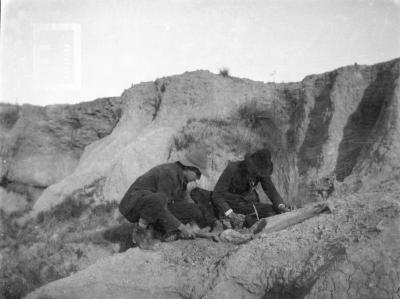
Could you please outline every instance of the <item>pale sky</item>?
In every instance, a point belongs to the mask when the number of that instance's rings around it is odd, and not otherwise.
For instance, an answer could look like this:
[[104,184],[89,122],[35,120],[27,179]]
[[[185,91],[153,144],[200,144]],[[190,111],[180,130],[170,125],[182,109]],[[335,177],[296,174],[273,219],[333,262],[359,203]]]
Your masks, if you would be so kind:
[[217,73],[220,68],[227,67],[232,76],[267,82],[273,81],[280,82],[301,81],[306,75],[325,72],[348,64],[372,64],[400,57],[400,0],[297,0],[142,0],[2,0],[1,5],[1,86],[0,102],[43,105],[61,103],[73,103],[92,100],[98,97],[118,96],[133,84],[154,80],[161,77],[202,69]]

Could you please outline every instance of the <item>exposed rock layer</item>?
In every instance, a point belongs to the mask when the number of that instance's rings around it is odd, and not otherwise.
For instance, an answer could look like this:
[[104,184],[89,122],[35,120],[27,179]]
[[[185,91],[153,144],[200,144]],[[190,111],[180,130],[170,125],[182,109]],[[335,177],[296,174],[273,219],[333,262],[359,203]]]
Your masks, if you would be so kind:
[[[159,163],[175,159],[191,144],[205,143],[209,149],[209,166],[211,177],[200,182],[203,187],[212,188],[219,174],[229,160],[241,158],[244,153],[267,145],[273,151],[274,169],[273,178],[287,204],[298,206],[329,196],[335,209],[331,215],[323,215],[278,233],[271,234],[242,246],[210,243],[206,240],[184,241],[163,245],[160,251],[148,252],[132,249],[104,260],[68,278],[54,282],[32,293],[28,298],[47,296],[58,298],[110,298],[153,297],[238,298],[399,298],[398,282],[400,277],[399,227],[400,161],[400,59],[371,66],[349,66],[325,74],[308,76],[300,83],[268,84],[230,77],[224,77],[201,71],[159,79],[152,83],[142,83],[124,91],[121,97],[110,101],[109,105],[122,108],[120,116],[111,119],[107,136],[90,141],[78,154],[73,169],[46,180],[36,174],[18,174],[18,167],[7,167],[2,176],[8,180],[48,187],[38,199],[31,216],[71,197],[91,199],[97,202],[119,200],[132,181],[145,170]],[[15,115],[5,122],[1,135],[4,140],[20,121]],[[72,150],[61,143],[60,148],[70,155]],[[7,145],[15,145],[8,138]]]
[[121,116],[121,101],[117,98],[104,98],[91,102],[74,105],[58,105],[42,107],[37,107],[29,105],[17,106],[6,104],[0,104],[0,157],[2,162],[0,166],[0,180],[2,187],[20,194],[27,195],[29,201],[35,201],[44,189],[73,173],[86,146],[110,134]]

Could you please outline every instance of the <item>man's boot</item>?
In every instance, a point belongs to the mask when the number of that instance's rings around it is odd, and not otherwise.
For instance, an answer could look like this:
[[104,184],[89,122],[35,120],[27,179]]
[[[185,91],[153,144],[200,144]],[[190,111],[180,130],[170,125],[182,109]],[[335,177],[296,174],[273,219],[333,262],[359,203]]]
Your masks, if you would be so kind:
[[140,248],[146,250],[151,250],[155,249],[156,240],[153,237],[153,232],[151,229],[147,229],[142,227],[137,224],[136,224],[133,230],[132,237],[132,242]]

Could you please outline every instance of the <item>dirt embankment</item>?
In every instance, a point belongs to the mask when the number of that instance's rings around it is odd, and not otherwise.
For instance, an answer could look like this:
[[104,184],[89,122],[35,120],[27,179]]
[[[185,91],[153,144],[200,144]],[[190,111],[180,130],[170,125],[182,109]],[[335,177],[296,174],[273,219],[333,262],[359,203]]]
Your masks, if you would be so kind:
[[[205,143],[209,150],[209,170],[211,178],[200,182],[201,186],[211,189],[228,160],[240,159],[248,151],[268,146],[273,154],[274,170],[273,179],[288,205],[297,207],[328,198],[333,209],[331,214],[325,214],[280,232],[271,234],[241,246],[211,243],[205,240],[181,241],[163,245],[159,252],[144,252],[135,248],[102,260],[69,277],[48,284],[27,297],[76,298],[131,298],[133,294],[139,297],[205,298],[400,298],[398,289],[400,253],[398,249],[400,195],[400,111],[400,59],[371,66],[348,66],[324,74],[308,76],[301,83],[267,84],[200,71],[160,79],[155,82],[141,84],[124,91],[120,99],[122,112],[110,133],[86,146],[75,169],[46,189],[36,202],[32,216],[38,215],[58,215],[52,206],[67,199],[88,204],[87,213],[69,213],[81,233],[95,229],[92,224],[105,228],[122,222],[118,215],[108,222],[101,223],[101,215],[90,216],[92,207],[107,201],[118,200],[129,185],[138,175],[155,164],[174,160],[177,154],[193,143]],[[49,230],[46,220],[39,223],[39,228],[47,233],[32,240],[23,239],[27,247],[59,232],[51,241],[56,244],[66,239],[66,256],[92,256],[89,248],[79,241],[78,255],[69,246],[78,240],[70,237],[78,232],[67,221]],[[110,255],[119,250],[100,237],[95,248],[108,248],[102,255]],[[79,258],[74,257],[71,264],[79,266]],[[97,259],[88,258],[85,267]],[[32,271],[41,271],[39,264]]]

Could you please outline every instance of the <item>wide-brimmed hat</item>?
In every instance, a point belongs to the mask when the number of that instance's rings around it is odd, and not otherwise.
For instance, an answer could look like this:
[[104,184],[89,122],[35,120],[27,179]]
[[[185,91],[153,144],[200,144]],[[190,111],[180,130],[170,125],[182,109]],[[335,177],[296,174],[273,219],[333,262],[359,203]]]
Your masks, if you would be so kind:
[[189,167],[194,167],[198,169],[204,175],[208,177],[209,175],[208,171],[207,170],[207,153],[205,149],[203,148],[190,148],[179,158],[179,162],[183,165]]
[[247,167],[249,167],[256,171],[258,174],[271,175],[273,170],[273,165],[271,159],[271,154],[269,150],[270,149],[264,148],[252,153],[249,153],[245,155],[244,159],[246,163]]

